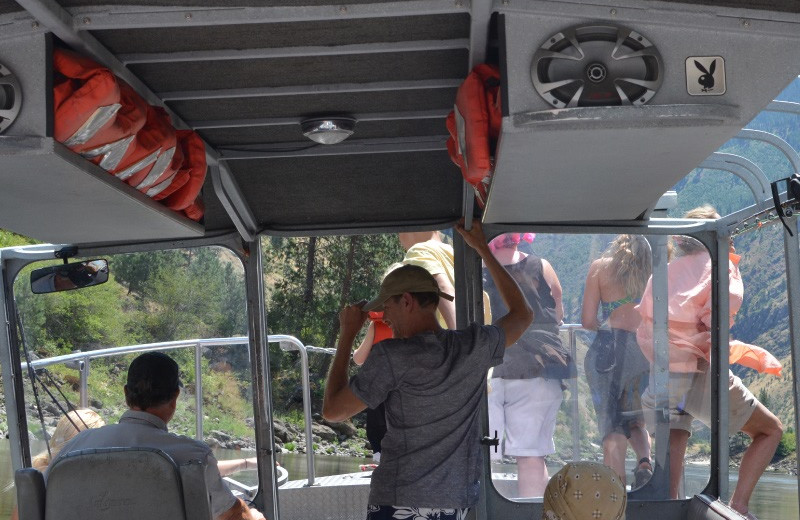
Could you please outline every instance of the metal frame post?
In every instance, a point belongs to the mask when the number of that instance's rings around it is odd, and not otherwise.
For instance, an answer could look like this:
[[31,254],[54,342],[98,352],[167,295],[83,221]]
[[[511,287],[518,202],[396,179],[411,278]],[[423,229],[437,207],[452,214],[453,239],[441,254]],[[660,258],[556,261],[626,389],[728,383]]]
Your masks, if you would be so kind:
[[4,326],[0,332],[0,365],[2,369],[8,435],[11,446],[11,457],[13,469],[17,470],[30,465],[31,459],[27,423],[25,413],[25,402],[23,390],[22,371],[20,367],[20,356],[16,330],[15,305],[13,298],[13,275],[9,271],[0,251],[0,316],[3,320]]
[[88,355],[83,357],[79,363],[80,379],[80,404],[81,408],[88,408],[88,382],[90,367],[90,358]]
[[254,501],[266,518],[280,520],[277,485],[275,475],[275,455],[274,432],[272,420],[272,398],[266,315],[266,305],[263,278],[263,263],[260,239],[255,240],[247,243],[248,252],[245,256],[245,272],[250,353],[253,378],[253,401],[256,447],[258,455],[258,472],[259,492]]
[[[572,417],[572,435],[573,461],[577,461],[581,460],[580,445],[580,418],[578,393],[579,395],[578,378],[574,377],[569,380],[569,384],[571,397],[570,401]],[[568,329],[569,347],[573,362],[577,363],[576,334],[577,327],[569,326]]]
[[667,267],[668,261],[667,236],[646,236],[647,240],[651,244],[652,258],[653,324],[654,359],[650,381],[654,385],[656,424],[656,443],[655,460],[653,465],[655,472],[650,484],[645,487],[652,489],[651,495],[654,498],[669,498],[670,466],[671,456],[669,442],[670,433],[669,422],[669,351],[668,328],[668,304],[667,300],[668,288]]
[[194,348],[195,389],[196,423],[196,432],[195,437],[199,440],[203,441],[204,428],[203,405],[203,391],[201,371],[202,371],[202,355],[201,344],[197,343]]
[[[794,424],[795,432],[800,431],[800,404],[798,400],[800,396],[800,365],[800,333],[798,329],[800,322],[796,313],[800,312],[800,237],[798,237],[798,228],[797,219],[791,218],[785,220],[792,231],[793,237],[784,229],[783,233],[784,241],[787,293],[790,333],[790,339],[792,366],[792,386],[793,390],[795,419]],[[798,477],[798,491],[800,491],[800,471]]]
[[706,245],[712,258],[712,310],[711,336],[712,354],[709,370],[711,389],[711,432],[713,441],[711,448],[711,468],[717,468],[717,472],[711,472],[709,483],[704,491],[726,500],[728,499],[729,475],[729,437],[728,397],[730,303],[729,296],[729,263],[728,259],[729,235],[713,230],[709,232],[712,238]]

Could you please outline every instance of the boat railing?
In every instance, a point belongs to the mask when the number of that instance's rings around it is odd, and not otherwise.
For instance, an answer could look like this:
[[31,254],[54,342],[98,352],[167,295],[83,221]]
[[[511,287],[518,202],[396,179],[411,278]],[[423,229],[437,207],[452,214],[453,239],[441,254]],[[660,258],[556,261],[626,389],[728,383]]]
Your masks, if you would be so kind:
[[[89,401],[88,384],[91,362],[94,359],[146,352],[194,348],[194,368],[196,419],[196,438],[202,440],[204,423],[201,368],[202,353],[204,348],[218,346],[246,347],[249,343],[246,335],[237,337],[183,340],[108,348],[70,354],[35,360],[30,363],[35,370],[57,364],[64,364],[79,371],[80,377],[80,407],[87,407]],[[305,427],[307,470],[307,486],[313,486],[315,479],[312,420],[308,353],[335,354],[335,349],[305,345],[295,336],[277,334],[268,336],[268,343],[278,343],[283,351],[296,351],[300,354],[301,368],[302,398]],[[570,396],[569,403],[572,422],[572,444],[573,460],[580,460],[580,421],[577,378],[569,379]],[[567,332],[569,349],[573,360],[576,360],[577,332],[585,329],[579,324],[568,323],[560,326],[561,332]],[[23,371],[27,370],[27,363],[22,363]]]
[[[39,369],[59,363],[78,370],[80,375],[80,406],[84,408],[88,406],[89,399],[88,384],[91,362],[94,359],[146,352],[194,348],[194,366],[196,421],[196,438],[202,441],[204,416],[203,411],[201,364],[203,348],[221,346],[246,347],[248,343],[248,336],[225,338],[193,339],[107,348],[34,360],[30,363],[33,369]],[[313,485],[315,479],[311,407],[308,352],[334,354],[336,350],[305,345],[292,335],[268,335],[268,343],[278,343],[283,351],[299,351],[301,362],[301,377],[303,393],[303,405],[305,422],[306,450],[308,473],[308,486]],[[27,363],[21,363],[23,373],[27,370]]]

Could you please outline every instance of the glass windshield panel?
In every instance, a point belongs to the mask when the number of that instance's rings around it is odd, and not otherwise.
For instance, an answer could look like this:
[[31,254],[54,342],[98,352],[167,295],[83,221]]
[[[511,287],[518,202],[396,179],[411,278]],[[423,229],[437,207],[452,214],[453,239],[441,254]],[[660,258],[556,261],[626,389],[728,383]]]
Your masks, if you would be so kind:
[[[490,371],[488,400],[490,436],[496,433],[501,446],[491,452],[493,485],[505,498],[539,501],[549,477],[571,460],[598,460],[615,469],[629,488],[637,491],[631,498],[668,498],[668,483],[664,478],[652,480],[653,470],[666,464],[664,449],[669,437],[669,422],[657,421],[652,349],[642,348],[637,335],[646,314],[652,331],[652,296],[642,303],[642,296],[651,291],[652,256],[662,255],[661,265],[667,267],[668,239],[633,235],[568,235],[515,233],[502,235],[489,243],[494,253],[517,280],[534,309],[535,321],[521,339],[506,351],[504,363]],[[702,489],[708,479],[709,466],[690,467],[692,494]],[[495,318],[506,312],[490,280],[484,280]],[[661,431],[662,449],[657,448]],[[639,308],[648,305],[649,313]]]
[[[57,453],[74,433],[74,423],[79,429],[117,422],[126,408],[123,390],[129,365],[138,353],[102,355],[103,350],[121,347],[140,350],[144,344],[166,353],[179,363],[182,385],[176,413],[168,425],[171,432],[201,439],[211,446],[218,460],[255,456],[250,361],[246,335],[247,322],[243,265],[228,249],[208,247],[202,248],[104,256],[108,260],[110,276],[108,283],[76,290],[46,294],[31,294],[29,271],[59,262],[40,262],[25,269],[16,279],[14,288],[28,353],[21,352],[21,360],[35,360],[37,388],[34,396],[28,372],[24,372],[28,422],[34,465],[47,465],[47,439],[52,453]],[[254,471],[240,472],[241,465],[232,465],[228,474],[235,479],[254,485],[257,480]],[[72,421],[63,417],[65,412],[83,405],[91,411]],[[61,363],[47,364],[49,358],[79,353],[85,354]]]

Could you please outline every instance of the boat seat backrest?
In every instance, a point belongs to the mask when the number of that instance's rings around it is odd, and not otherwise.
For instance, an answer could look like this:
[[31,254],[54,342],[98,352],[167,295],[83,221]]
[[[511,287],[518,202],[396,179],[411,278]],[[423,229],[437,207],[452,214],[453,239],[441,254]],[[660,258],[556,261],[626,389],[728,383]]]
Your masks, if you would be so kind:
[[152,448],[101,448],[71,452],[59,457],[49,470],[46,486],[40,482],[41,474],[29,468],[17,472],[18,499],[20,520],[131,520],[167,518],[171,520],[189,519],[211,520],[211,512],[204,476],[205,466],[199,462],[178,466],[165,452]]

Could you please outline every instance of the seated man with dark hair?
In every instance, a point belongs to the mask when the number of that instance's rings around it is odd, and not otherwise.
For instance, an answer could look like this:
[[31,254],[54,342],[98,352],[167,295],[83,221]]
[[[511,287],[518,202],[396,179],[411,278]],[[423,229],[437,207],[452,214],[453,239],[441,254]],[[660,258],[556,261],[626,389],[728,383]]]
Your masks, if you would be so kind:
[[234,497],[222,481],[217,462],[208,446],[201,441],[167,432],[167,424],[174,415],[181,386],[178,364],[167,355],[157,352],[150,352],[138,356],[130,365],[124,390],[126,402],[129,408],[121,417],[118,424],[83,431],[62,448],[62,454],[84,449],[114,447],[143,447],[158,448],[167,454],[179,465],[198,460],[206,464],[205,478],[212,511],[216,519],[238,519],[263,520],[264,516],[257,509],[249,509],[243,501]]

